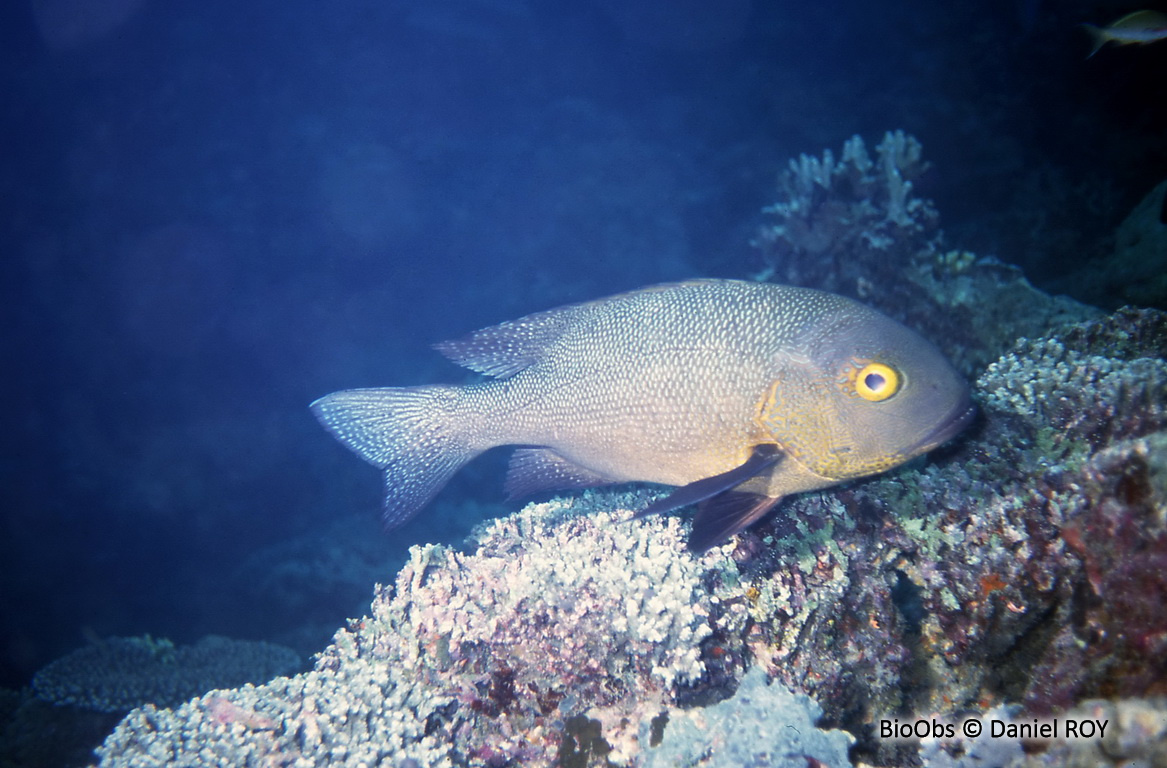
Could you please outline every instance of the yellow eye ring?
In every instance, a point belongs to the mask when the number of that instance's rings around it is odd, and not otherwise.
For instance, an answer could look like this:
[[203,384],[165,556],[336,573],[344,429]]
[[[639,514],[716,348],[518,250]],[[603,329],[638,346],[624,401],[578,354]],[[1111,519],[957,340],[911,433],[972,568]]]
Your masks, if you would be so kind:
[[873,402],[878,402],[886,400],[897,393],[902,383],[900,375],[888,365],[873,362],[863,366],[855,376],[854,383],[856,393],[864,399]]

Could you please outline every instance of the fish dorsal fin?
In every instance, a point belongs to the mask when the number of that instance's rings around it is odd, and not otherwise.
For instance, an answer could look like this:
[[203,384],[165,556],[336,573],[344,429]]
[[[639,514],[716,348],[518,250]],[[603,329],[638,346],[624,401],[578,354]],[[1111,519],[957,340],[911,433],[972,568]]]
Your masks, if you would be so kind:
[[735,534],[745,529],[768,512],[782,497],[770,497],[734,491],[728,491],[705,500],[699,505],[698,512],[694,518],[687,546],[690,551],[700,553],[723,542]]
[[634,515],[634,519],[670,511],[705,500],[729,490],[772,467],[782,455],[776,445],[765,444],[756,446],[749,459],[741,465],[724,473],[699,480],[679,488],[668,496],[656,501]]
[[572,305],[533,314],[478,330],[460,339],[441,342],[434,345],[435,349],[457,364],[483,374],[500,378],[514,375],[543,358],[546,349],[555,343],[572,321],[572,317],[581,305]]
[[508,467],[504,488],[508,498],[515,499],[546,491],[595,487],[612,483],[611,479],[572,463],[550,449],[540,448],[520,448],[515,451]]
[[434,348],[455,363],[471,370],[494,377],[504,378],[516,374],[544,358],[547,349],[557,342],[566,329],[579,320],[580,314],[590,313],[599,305],[641,300],[646,294],[688,287],[697,288],[711,284],[723,284],[736,281],[721,281],[709,279],[696,279],[682,282],[663,283],[601,299],[571,304],[532,314],[478,330],[462,338],[437,343]]

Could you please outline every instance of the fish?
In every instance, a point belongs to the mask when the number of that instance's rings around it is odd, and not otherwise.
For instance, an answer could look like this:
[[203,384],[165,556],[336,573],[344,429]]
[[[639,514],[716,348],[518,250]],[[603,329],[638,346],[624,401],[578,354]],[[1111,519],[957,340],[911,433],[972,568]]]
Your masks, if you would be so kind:
[[1094,45],[1087,58],[1091,57],[1110,41],[1119,45],[1138,44],[1146,44],[1167,38],[1167,14],[1150,10],[1141,10],[1129,14],[1102,28],[1091,24],[1082,25],[1092,36]]
[[883,472],[934,449],[962,431],[975,416],[967,383],[935,346],[907,327],[853,299],[809,288],[735,280],[700,279],[657,285],[533,314],[434,345],[448,359],[483,376],[469,384],[349,389],[323,396],[309,406],[318,420],[340,442],[385,473],[383,518],[387,529],[403,524],[426,506],[457,471],[480,453],[498,446],[516,446],[503,486],[510,497],[634,482],[677,487],[635,514],[635,518],[698,504],[687,546],[699,553],[725,541],[763,516],[782,498]]

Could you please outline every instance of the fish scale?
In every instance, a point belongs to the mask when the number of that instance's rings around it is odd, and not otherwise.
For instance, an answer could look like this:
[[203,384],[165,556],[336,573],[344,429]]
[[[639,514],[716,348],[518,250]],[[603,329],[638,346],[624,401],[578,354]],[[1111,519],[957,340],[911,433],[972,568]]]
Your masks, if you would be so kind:
[[386,472],[385,523],[399,525],[425,506],[457,470],[480,452],[499,445],[522,445],[508,473],[507,487],[517,492],[639,481],[681,486],[673,502],[653,504],[652,511],[716,499],[704,523],[699,512],[695,549],[703,549],[743,528],[782,497],[884,470],[933,448],[963,428],[973,416],[966,384],[932,345],[897,322],[845,297],[805,288],[728,280],[699,280],[652,287],[530,315],[435,345],[448,358],[488,377],[470,385],[346,390],[323,397],[311,405],[320,422],[341,442]]

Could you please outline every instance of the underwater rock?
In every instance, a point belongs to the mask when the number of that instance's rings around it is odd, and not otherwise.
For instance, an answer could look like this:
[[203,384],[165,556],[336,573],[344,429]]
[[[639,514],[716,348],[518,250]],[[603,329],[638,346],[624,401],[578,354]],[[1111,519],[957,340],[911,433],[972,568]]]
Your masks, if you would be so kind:
[[[745,765],[760,768],[804,768],[810,764],[837,768],[851,765],[846,752],[855,739],[842,730],[819,730],[815,725],[822,713],[821,709],[805,695],[796,695],[779,684],[768,684],[764,673],[756,668],[746,674],[733,697],[718,704],[700,709],[670,712],[660,744],[644,750],[640,765],[644,768],[674,768],[678,766],[718,768],[740,768]],[[650,744],[653,738],[647,729],[641,736],[640,744]]]
[[1057,284],[1085,300],[1102,307],[1116,307],[1125,303],[1167,310],[1167,179],[1153,188],[1125,218],[1114,233],[1113,247],[1076,267],[1070,262],[1066,266],[1069,270],[1059,277]]
[[1121,224],[1117,230],[1114,254],[1103,267],[1104,282],[1120,295],[1124,302],[1167,309],[1167,179],[1150,191]]

